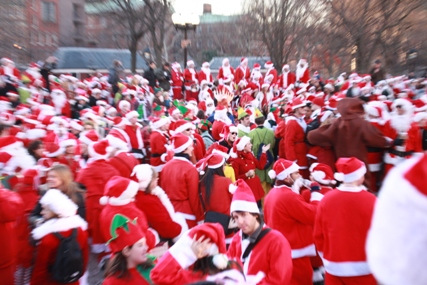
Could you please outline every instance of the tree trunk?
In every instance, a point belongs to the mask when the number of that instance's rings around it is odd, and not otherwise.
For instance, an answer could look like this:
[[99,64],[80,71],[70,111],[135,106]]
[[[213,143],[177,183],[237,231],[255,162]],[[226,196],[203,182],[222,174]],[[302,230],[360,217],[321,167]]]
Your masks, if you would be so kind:
[[131,39],[131,43],[130,44],[129,49],[131,53],[131,72],[135,74],[136,72],[137,53],[138,45],[138,41],[134,39]]

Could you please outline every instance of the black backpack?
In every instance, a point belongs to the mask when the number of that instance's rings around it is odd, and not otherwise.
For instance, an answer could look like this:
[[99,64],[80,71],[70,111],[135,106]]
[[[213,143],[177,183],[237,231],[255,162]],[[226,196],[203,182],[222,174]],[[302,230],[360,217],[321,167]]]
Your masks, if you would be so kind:
[[79,244],[77,240],[77,228],[74,228],[71,235],[66,238],[62,236],[57,232],[53,233],[60,241],[56,254],[55,261],[50,270],[51,278],[55,281],[59,283],[64,284],[72,283],[77,281],[84,275],[83,261],[84,263],[82,251]]

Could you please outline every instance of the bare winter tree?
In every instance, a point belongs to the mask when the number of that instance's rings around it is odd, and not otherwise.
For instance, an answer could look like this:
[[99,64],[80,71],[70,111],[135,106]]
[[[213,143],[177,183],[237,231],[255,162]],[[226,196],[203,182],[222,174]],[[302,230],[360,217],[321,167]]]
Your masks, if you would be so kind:
[[385,48],[389,52],[389,47],[395,47],[396,42],[396,38],[401,32],[406,20],[414,10],[418,9],[423,4],[424,0],[367,0],[359,1],[343,0],[339,1],[323,0],[323,4],[327,6],[329,11],[329,20],[330,26],[344,29],[348,40],[354,48],[357,66],[358,71],[367,71],[373,58],[383,53]]

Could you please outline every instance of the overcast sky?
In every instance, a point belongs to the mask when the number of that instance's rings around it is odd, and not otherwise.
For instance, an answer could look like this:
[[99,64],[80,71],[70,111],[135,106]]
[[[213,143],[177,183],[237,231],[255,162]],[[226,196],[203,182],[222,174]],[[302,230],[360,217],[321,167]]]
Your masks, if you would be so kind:
[[200,15],[203,13],[203,4],[208,3],[212,5],[212,14],[221,14],[226,15],[237,14],[241,12],[242,4],[244,0],[175,0],[174,8],[178,12],[185,12],[182,10],[192,11],[190,12],[196,13]]

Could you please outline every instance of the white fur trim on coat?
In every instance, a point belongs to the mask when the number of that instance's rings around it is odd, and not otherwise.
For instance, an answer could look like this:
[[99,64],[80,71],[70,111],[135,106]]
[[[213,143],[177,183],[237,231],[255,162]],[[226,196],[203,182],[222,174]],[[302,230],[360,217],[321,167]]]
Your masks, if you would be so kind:
[[45,222],[41,225],[32,231],[32,236],[35,240],[39,240],[50,233],[67,231],[71,229],[80,227],[83,230],[87,230],[87,222],[82,219],[79,215],[75,215],[70,217],[64,218],[57,218],[51,219]]

